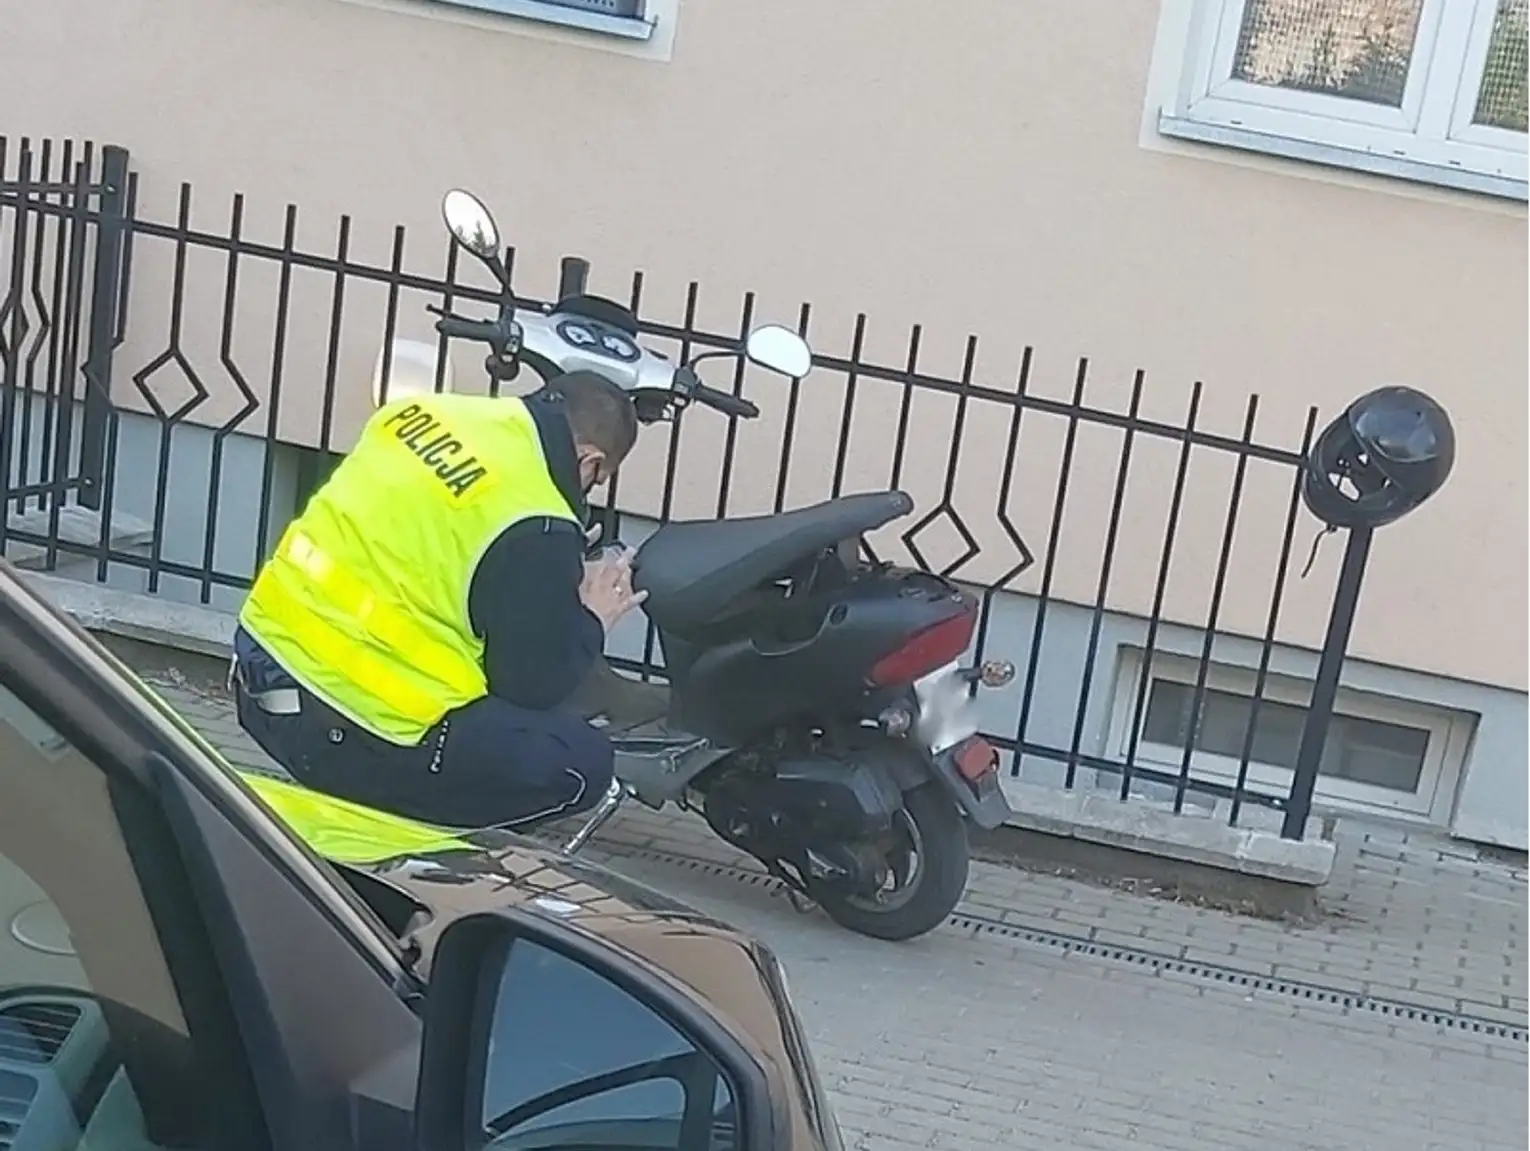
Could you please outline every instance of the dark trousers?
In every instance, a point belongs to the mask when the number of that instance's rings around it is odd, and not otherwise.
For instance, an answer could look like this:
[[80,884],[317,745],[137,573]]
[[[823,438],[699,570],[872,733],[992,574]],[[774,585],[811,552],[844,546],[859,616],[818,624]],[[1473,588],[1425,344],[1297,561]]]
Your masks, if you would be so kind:
[[241,677],[235,679],[239,723],[266,752],[305,786],[380,810],[452,828],[521,827],[590,809],[602,798],[612,779],[613,751],[607,738],[570,711],[531,711],[490,695],[450,713],[418,746],[400,748],[360,728],[304,690],[299,715],[273,715],[261,709],[250,696]]

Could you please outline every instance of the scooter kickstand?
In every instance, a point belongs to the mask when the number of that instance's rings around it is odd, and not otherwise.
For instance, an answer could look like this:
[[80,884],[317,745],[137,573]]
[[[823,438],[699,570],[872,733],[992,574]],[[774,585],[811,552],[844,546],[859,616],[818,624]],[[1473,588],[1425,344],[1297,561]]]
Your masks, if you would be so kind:
[[588,841],[616,812],[626,797],[626,790],[619,780],[613,779],[607,791],[587,821],[562,849],[562,854],[569,856],[576,854]]

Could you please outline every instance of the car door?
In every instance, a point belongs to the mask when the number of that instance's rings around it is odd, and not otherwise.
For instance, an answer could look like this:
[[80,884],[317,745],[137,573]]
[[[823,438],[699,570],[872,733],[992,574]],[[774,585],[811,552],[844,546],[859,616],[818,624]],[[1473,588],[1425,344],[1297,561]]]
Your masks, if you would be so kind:
[[0,1151],[385,1151],[576,1147],[589,1136],[603,1147],[653,1151],[759,1151],[826,1146],[820,1138],[796,1139],[781,1074],[753,1039],[664,974],[595,939],[526,913],[485,912],[448,925],[437,946],[428,1003],[410,951],[334,870],[294,837],[189,726],[88,636],[23,590],[0,562]]
[[[0,1151],[66,1148],[296,1149],[408,1148],[422,1023],[415,1006],[422,989],[408,971],[402,948],[351,890],[279,825],[196,734],[97,644],[22,589],[0,564],[0,920],[0,1019],[9,995],[11,1059],[0,1044],[0,1109]],[[45,1008],[71,1027],[44,1041],[35,1020]]]
[[185,877],[155,845],[153,801],[116,781],[0,679],[0,1150],[27,1151],[32,1148],[126,1151],[219,1148],[266,1151],[269,1137],[205,932],[186,911],[195,904]]

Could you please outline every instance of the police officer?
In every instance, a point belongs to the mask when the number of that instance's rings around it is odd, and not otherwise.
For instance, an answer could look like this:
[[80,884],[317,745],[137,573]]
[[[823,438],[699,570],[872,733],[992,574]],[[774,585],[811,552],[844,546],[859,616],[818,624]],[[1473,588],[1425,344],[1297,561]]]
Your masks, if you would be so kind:
[[313,789],[421,821],[452,827],[508,826],[589,809],[611,784],[613,755],[608,740],[565,706],[601,652],[606,631],[643,598],[631,588],[630,555],[584,564],[586,496],[613,473],[636,440],[638,423],[626,393],[596,373],[574,371],[528,399],[434,394],[390,402],[369,419],[354,449],[289,526],[245,601],[235,639],[235,686],[240,724],[276,761]]

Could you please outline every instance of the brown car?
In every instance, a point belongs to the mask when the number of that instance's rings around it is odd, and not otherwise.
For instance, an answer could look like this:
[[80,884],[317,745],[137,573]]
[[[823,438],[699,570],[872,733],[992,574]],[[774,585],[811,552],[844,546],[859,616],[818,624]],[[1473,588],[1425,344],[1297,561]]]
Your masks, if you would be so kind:
[[[0,565],[0,1151],[155,1151],[184,1148],[239,1151],[556,1149],[571,1151],[824,1151],[842,1146],[776,958],[759,941],[594,865],[562,859],[505,833],[446,835],[271,780],[241,776],[99,644],[36,597],[7,564]],[[301,808],[305,840],[288,827]]]

